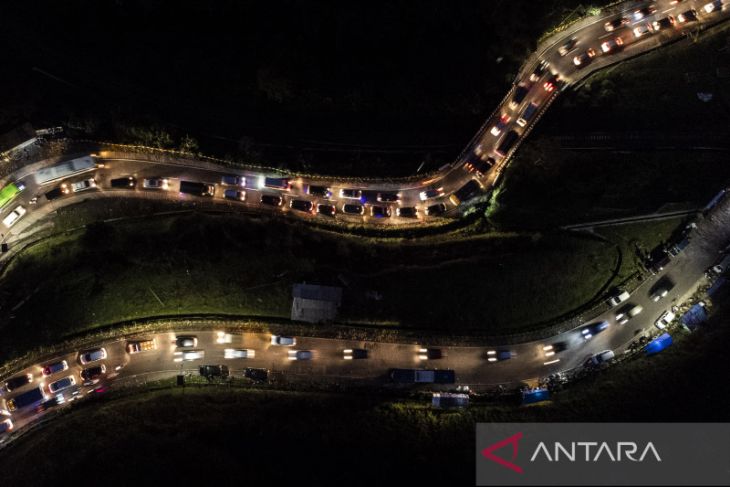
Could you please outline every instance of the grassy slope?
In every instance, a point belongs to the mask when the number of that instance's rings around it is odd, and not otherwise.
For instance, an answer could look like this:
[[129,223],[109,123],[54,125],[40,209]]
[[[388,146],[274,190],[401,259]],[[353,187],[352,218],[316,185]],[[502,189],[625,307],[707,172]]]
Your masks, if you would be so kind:
[[[287,479],[362,484],[386,480],[407,472],[409,481],[449,481],[451,485],[473,485],[474,423],[488,421],[729,421],[727,388],[721,387],[729,371],[724,351],[730,336],[730,314],[726,308],[719,311],[705,330],[689,336],[679,336],[679,342],[658,356],[631,361],[591,377],[554,396],[553,402],[521,409],[504,403],[476,403],[464,412],[434,411],[424,406],[425,401],[392,402],[374,396],[235,389],[211,389],[165,390],[113,400],[111,395],[95,404],[80,405],[71,414],[21,441],[0,457],[4,480],[12,484],[31,468],[37,481],[48,482],[57,475],[90,475],[109,479],[128,478],[134,471],[151,479],[205,479],[210,482],[244,478],[272,483]],[[427,468],[436,463],[444,468]]]

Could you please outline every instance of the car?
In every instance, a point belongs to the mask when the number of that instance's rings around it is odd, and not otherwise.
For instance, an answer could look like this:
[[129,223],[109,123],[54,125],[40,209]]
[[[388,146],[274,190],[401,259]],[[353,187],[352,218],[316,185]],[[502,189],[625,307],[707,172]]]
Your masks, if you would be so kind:
[[127,177],[116,178],[110,180],[110,186],[113,188],[127,189],[136,187],[136,179],[132,175]]
[[280,206],[283,204],[283,200],[281,196],[276,195],[262,194],[260,200],[261,204],[269,206]]
[[538,81],[541,76],[545,73],[550,64],[546,60],[541,60],[540,62],[531,74],[529,78],[530,81],[534,82]]
[[65,399],[63,393],[60,393],[40,403],[36,408],[36,413],[41,413],[47,410],[64,403]]
[[312,213],[314,205],[311,201],[303,200],[290,200],[290,208],[294,210],[308,213]]
[[305,185],[304,189],[306,194],[314,196],[317,196],[325,198],[329,198],[332,196],[332,192],[330,188],[325,186]]
[[7,418],[2,421],[0,421],[0,434],[6,433],[11,431],[12,430],[14,426],[12,420],[9,418]]
[[9,379],[5,382],[4,386],[7,392],[10,392],[18,389],[19,388],[32,382],[33,378],[32,373],[28,373],[22,375],[16,376]]
[[[517,120],[516,123],[521,127],[526,127],[527,123],[531,121],[538,112],[539,105],[535,102],[531,102],[525,109],[522,114]],[[492,165],[494,165],[494,159],[490,158],[488,159],[492,161]]]
[[631,294],[627,291],[622,291],[607,300],[608,305],[612,307],[616,306],[629,299]]
[[660,287],[653,292],[650,297],[652,301],[657,302],[661,300],[662,298],[666,297],[669,291],[668,289],[664,287]]
[[155,350],[157,347],[156,339],[152,339],[134,340],[127,342],[127,352],[130,354],[134,354],[142,352]]
[[246,368],[243,373],[244,377],[248,378],[255,382],[265,382],[268,378],[268,370],[261,368]]
[[288,360],[311,360],[313,356],[312,352],[308,350],[289,350],[288,353]]
[[497,123],[494,125],[490,131],[491,134],[495,136],[499,136],[510,121],[511,117],[506,114],[502,114]]
[[186,336],[176,336],[175,343],[176,348],[189,348],[196,347],[198,343],[198,338],[195,336],[184,335]]
[[655,31],[661,31],[672,27],[676,24],[675,18],[671,15],[654,21],[652,25]]
[[694,9],[690,9],[680,14],[677,17],[677,22],[680,23],[684,23],[698,20],[698,14],[696,10]]
[[623,39],[620,37],[615,37],[617,38],[610,39],[606,41],[601,44],[601,48],[604,53],[609,53],[623,46]]
[[558,49],[559,54],[563,57],[567,55],[570,51],[574,49],[578,43],[578,41],[576,38],[572,38],[569,40]]
[[543,85],[544,90],[549,93],[551,93],[555,90],[557,86],[560,81],[559,77],[556,75],[554,75],[547,80],[546,80],[544,84]]
[[23,206],[19,205],[11,211],[3,220],[3,224],[9,228],[13,225],[26,213],[26,209]]
[[228,199],[238,201],[245,201],[246,197],[246,192],[244,191],[233,189],[225,189],[223,194],[225,199]]
[[359,204],[345,204],[342,208],[343,213],[353,215],[362,215],[366,212],[363,206]]
[[105,359],[107,358],[107,353],[104,347],[100,348],[94,349],[81,353],[79,356],[80,363],[85,365],[85,364]]
[[532,85],[528,85],[521,82],[516,88],[513,98],[510,102],[509,106],[511,110],[516,110],[519,106],[524,100],[529,92]]
[[590,63],[596,55],[596,51],[592,48],[588,48],[585,52],[574,57],[574,65],[578,67],[582,67]]
[[396,216],[404,218],[416,218],[418,215],[418,209],[415,207],[400,207],[396,209]]
[[666,265],[670,262],[670,256],[665,249],[657,249],[656,251],[652,251],[650,260],[649,269],[652,274],[656,274],[662,271]]
[[97,379],[106,372],[106,367],[104,364],[100,364],[100,365],[88,368],[83,369],[80,373],[80,377],[86,382],[91,382]]
[[444,192],[443,188],[432,188],[421,191],[419,194],[420,201],[425,201],[443,196]]
[[59,186],[45,193],[45,196],[48,201],[51,201],[60,197],[66,194],[61,186]]
[[608,32],[612,32],[617,29],[629,23],[630,19],[626,17],[621,17],[604,23],[604,29]]
[[661,330],[665,329],[675,318],[675,313],[670,310],[665,310],[656,321],[655,324],[656,327]]
[[[486,175],[490,169],[494,166],[496,162],[493,158],[490,157],[485,160],[479,159],[473,159],[467,162],[464,167],[469,173],[475,173],[479,176],[482,177]],[[531,106],[535,104],[530,104]]]
[[628,322],[632,318],[639,314],[643,311],[643,307],[640,305],[630,305],[622,309],[622,311],[616,314],[615,318],[618,323],[622,325]]
[[223,175],[221,179],[221,184],[225,185],[245,187],[246,183],[246,178],[244,177],[232,175]]
[[445,204],[441,203],[439,203],[427,207],[425,210],[425,214],[428,216],[437,216],[442,214],[446,212],[446,208]]
[[392,212],[389,206],[371,206],[371,215],[375,218],[387,218],[391,216]]
[[174,355],[175,356],[174,361],[177,362],[199,360],[203,358],[205,354],[204,350],[185,350],[183,351],[175,352]]
[[229,377],[230,373],[229,369],[227,365],[200,365],[199,368],[199,375],[205,377],[210,380],[211,378],[218,377],[225,378]]
[[368,358],[368,351],[364,349],[354,349],[343,349],[343,357],[345,360],[364,359]]
[[376,199],[379,202],[398,202],[400,199],[400,195],[397,193],[378,193]]
[[95,188],[97,186],[96,182],[94,178],[89,178],[81,181],[75,182],[70,184],[70,188],[72,192],[76,193],[82,191]]
[[615,358],[615,353],[610,350],[605,350],[594,355],[587,360],[584,365],[587,367],[596,367],[605,364],[611,360]]
[[566,342],[556,342],[555,343],[543,346],[543,350],[545,357],[551,357],[558,353],[565,351],[568,347]]
[[228,348],[224,350],[224,358],[229,359],[240,359],[255,358],[255,350],[249,349],[234,349]]
[[655,13],[656,12],[656,8],[652,6],[648,7],[645,7],[634,11],[632,15],[634,21],[639,21]]
[[586,326],[581,329],[581,334],[585,340],[589,340],[594,336],[600,333],[609,327],[609,322],[604,320],[600,322],[591,324]]
[[262,177],[259,184],[259,187],[263,188],[263,187],[280,190],[289,191],[291,186],[289,178],[283,177],[277,177],[279,178],[271,177]]
[[633,33],[635,38],[639,38],[645,35],[646,34],[653,33],[653,29],[652,24],[648,23],[644,24],[641,24],[637,26],[633,29]]
[[55,394],[76,384],[76,379],[72,374],[64,378],[53,382],[48,385],[48,389],[51,394]]
[[42,376],[46,377],[56,373],[64,371],[68,369],[68,362],[65,360],[60,360],[62,361],[52,363],[45,365],[42,369]]
[[420,348],[418,352],[418,358],[421,360],[435,360],[443,358],[444,354],[440,348]]
[[143,180],[143,188],[148,189],[152,189],[169,190],[169,178],[162,178],[156,177],[158,178],[147,178]]
[[336,209],[335,205],[327,204],[318,204],[317,207],[317,213],[322,215],[335,217]]
[[508,350],[488,350],[487,353],[487,362],[494,362],[507,360],[512,358],[512,352]]
[[722,0],[713,0],[712,2],[708,3],[703,6],[703,10],[708,14],[718,11],[722,10]]
[[295,346],[297,342],[295,337],[284,336],[276,335],[271,335],[271,344],[279,346]]
[[341,189],[340,193],[340,197],[342,198],[351,199],[355,199],[360,200],[362,197],[362,190],[356,189]]

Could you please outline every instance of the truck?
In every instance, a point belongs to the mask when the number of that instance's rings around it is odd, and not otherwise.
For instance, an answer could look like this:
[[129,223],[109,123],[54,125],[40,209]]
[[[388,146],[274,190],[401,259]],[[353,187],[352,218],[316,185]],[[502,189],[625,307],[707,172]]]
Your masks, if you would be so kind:
[[510,104],[510,108],[514,110],[523,102],[530,89],[527,85],[519,84],[516,89],[514,96]]
[[127,346],[127,350],[129,354],[133,354],[141,352],[155,350],[156,348],[156,343],[155,339],[147,339],[143,340],[134,340],[128,341]]
[[521,116],[516,122],[516,123],[522,127],[524,127],[533,119],[536,114],[538,110],[538,105],[533,102],[526,107]]
[[455,206],[459,206],[462,202],[474,197],[481,187],[477,181],[472,179],[466,183],[458,190],[451,195],[450,195],[449,199]]
[[180,184],[180,192],[183,193],[199,196],[213,196],[215,189],[214,184],[208,184],[199,182],[181,181]]
[[514,146],[519,138],[519,134],[513,130],[507,133],[502,140],[496,151],[500,156],[505,157]]
[[39,403],[45,399],[45,396],[41,387],[38,387],[18,395],[7,401],[7,407],[9,411],[13,411]]
[[677,256],[680,253],[688,246],[689,242],[689,239],[690,238],[686,237],[679,242],[675,244],[669,249],[669,253],[673,256]]
[[392,369],[390,372],[390,377],[393,382],[400,383],[422,383],[451,384],[455,383],[455,371],[448,369]]

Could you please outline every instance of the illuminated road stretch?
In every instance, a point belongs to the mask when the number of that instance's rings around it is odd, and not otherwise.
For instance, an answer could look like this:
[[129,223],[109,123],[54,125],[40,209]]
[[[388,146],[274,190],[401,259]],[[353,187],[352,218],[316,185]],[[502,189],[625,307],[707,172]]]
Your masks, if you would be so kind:
[[[449,215],[458,206],[451,195],[473,179],[483,189],[490,188],[508,159],[539,117],[561,90],[597,69],[669,42],[697,24],[720,21],[728,15],[728,7],[718,2],[715,12],[704,11],[705,2],[684,1],[678,4],[668,1],[658,2],[656,12],[639,21],[631,19],[610,33],[604,24],[625,15],[631,17],[640,4],[624,5],[620,12],[583,21],[549,41],[523,69],[519,81],[465,151],[464,156],[430,180],[404,185],[372,183],[355,186],[332,180],[306,180],[293,177],[285,189],[261,188],[263,174],[251,171],[235,172],[219,167],[184,166],[173,162],[162,163],[98,153],[94,167],[67,181],[67,185],[93,176],[96,187],[50,201],[42,195],[58,186],[62,181],[39,182],[35,176],[40,169],[59,161],[45,161],[31,165],[13,175],[13,180],[23,182],[27,188],[0,215],[5,222],[19,204],[27,210],[13,221],[4,238],[9,243],[31,225],[61,205],[70,204],[84,198],[119,197],[130,191],[141,197],[197,199],[203,197],[179,194],[180,180],[214,183],[211,199],[225,201],[224,190],[246,191],[245,199],[231,204],[261,206],[261,195],[281,196],[281,205],[272,209],[296,212],[288,206],[292,200],[310,200],[314,209],[320,204],[334,204],[339,218],[344,204],[364,204],[365,214],[345,217],[366,222],[408,221],[397,215],[397,208],[417,208],[417,221],[429,218],[425,209],[443,203]],[[625,324],[617,324],[614,309],[586,323],[608,322],[609,326],[599,333],[589,333],[582,327],[545,340],[509,346],[461,347],[442,347],[443,357],[424,366],[456,370],[457,383],[477,388],[532,379],[581,366],[587,358],[605,349],[620,352],[638,335],[653,328],[655,320],[668,308],[687,299],[704,279],[704,270],[715,262],[717,251],[730,241],[730,203],[724,202],[693,231],[692,243],[659,274],[645,281],[626,304],[643,305],[643,312]],[[272,346],[268,335],[249,334],[232,336],[228,344],[216,343],[217,335],[210,331],[195,332],[199,341],[195,348],[204,351],[205,357],[189,362],[178,362],[172,334],[156,335],[157,349],[129,355],[123,341],[101,344],[107,352],[99,384],[81,387],[81,393],[113,381],[142,377],[171,376],[204,363],[228,363],[235,371],[247,366],[267,368],[291,378],[355,379],[386,383],[388,370],[394,367],[419,367],[424,365],[418,357],[420,345],[365,342],[300,337],[294,349],[314,351],[312,361],[288,361],[288,348]],[[78,387],[83,381],[79,373],[84,366],[80,364],[78,351],[70,351],[62,357],[51,357],[11,376],[32,375],[31,382],[3,395],[5,402],[35,387],[42,387],[45,396],[52,396],[49,385],[70,375]],[[694,7],[699,18],[636,38],[634,29],[672,14],[675,18]],[[11,414],[16,429],[44,414],[31,407],[18,409]],[[254,349],[254,359],[224,359],[224,348]],[[111,190],[111,180],[131,175],[137,179],[135,188]],[[64,359],[69,368],[44,377],[41,366]],[[368,349],[367,360],[344,360],[343,349]],[[143,179],[168,178],[166,189],[141,189]],[[623,45],[616,53],[603,53],[602,44],[619,36]],[[666,296],[656,303],[650,297],[659,283],[671,283]],[[239,189],[235,184],[221,184],[223,174],[234,174],[247,180]],[[391,207],[391,217],[377,219],[371,214],[373,206]],[[311,196],[305,189],[312,186],[323,186],[333,195]],[[518,136],[509,150],[498,151],[511,130]],[[340,197],[343,188],[364,191],[350,200]],[[521,120],[532,103],[538,107],[529,121]],[[509,352],[510,360],[490,361],[501,352]],[[542,60],[550,63],[544,72],[535,74],[536,68]],[[436,197],[423,201],[423,191],[434,190]],[[515,95],[522,85],[525,96],[515,103]],[[484,162],[494,160],[492,165],[479,174]],[[61,392],[66,400],[72,399],[67,390]],[[505,126],[493,129],[503,117]],[[317,215],[300,211],[306,219]],[[390,199],[396,193],[398,201],[377,201]],[[576,65],[576,58],[585,65],[582,69]]]

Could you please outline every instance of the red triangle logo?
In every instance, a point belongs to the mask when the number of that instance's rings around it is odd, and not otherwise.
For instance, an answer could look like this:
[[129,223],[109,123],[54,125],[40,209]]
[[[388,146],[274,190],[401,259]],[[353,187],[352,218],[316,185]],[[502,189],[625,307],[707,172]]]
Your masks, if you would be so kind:
[[[518,452],[518,441],[523,438],[523,433],[519,431],[519,433],[498,442],[482,450],[482,454],[484,457],[518,473],[523,473],[523,469],[519,466],[513,463],[516,460]],[[506,460],[493,454],[493,452],[502,448],[510,444],[512,445],[512,461]]]

